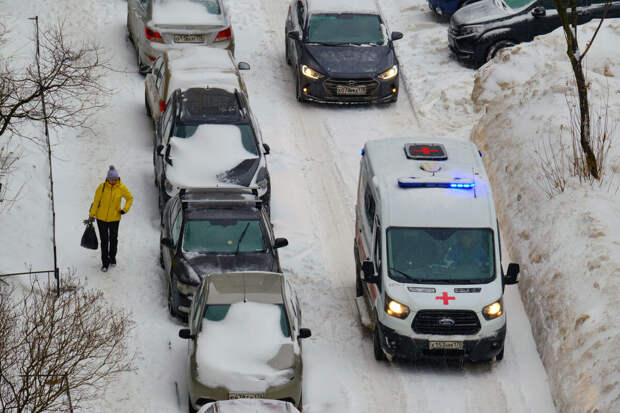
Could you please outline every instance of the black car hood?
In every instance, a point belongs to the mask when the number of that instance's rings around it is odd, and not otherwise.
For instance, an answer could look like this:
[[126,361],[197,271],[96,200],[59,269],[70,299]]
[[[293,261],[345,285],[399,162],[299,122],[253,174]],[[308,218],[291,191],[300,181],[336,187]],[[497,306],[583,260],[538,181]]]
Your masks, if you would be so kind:
[[304,55],[302,62],[325,75],[332,77],[350,77],[357,78],[373,76],[377,75],[390,68],[395,62],[394,53],[390,46],[332,46],[316,44],[304,44]]
[[280,271],[277,260],[274,256],[268,253],[251,253],[243,254],[197,254],[194,256],[185,256],[187,262],[202,279],[208,274],[243,271],[261,271],[278,272]]
[[514,10],[509,8],[505,9],[497,4],[495,0],[482,0],[465,6],[457,10],[452,16],[451,21],[451,25],[458,27],[464,25],[480,24],[508,17],[516,13]]
[[217,180],[223,183],[229,183],[244,186],[248,186],[250,185],[258,167],[261,158],[251,158],[243,161],[233,168],[224,172],[224,173],[217,175]]

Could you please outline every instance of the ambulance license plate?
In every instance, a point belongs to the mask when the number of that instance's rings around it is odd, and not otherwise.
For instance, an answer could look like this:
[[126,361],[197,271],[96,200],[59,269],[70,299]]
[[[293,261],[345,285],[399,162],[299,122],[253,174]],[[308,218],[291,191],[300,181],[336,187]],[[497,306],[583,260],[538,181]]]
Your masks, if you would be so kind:
[[430,341],[428,342],[429,348],[429,350],[463,350],[463,342],[461,341]]
[[229,399],[247,399],[264,398],[264,394],[262,393],[229,393]]

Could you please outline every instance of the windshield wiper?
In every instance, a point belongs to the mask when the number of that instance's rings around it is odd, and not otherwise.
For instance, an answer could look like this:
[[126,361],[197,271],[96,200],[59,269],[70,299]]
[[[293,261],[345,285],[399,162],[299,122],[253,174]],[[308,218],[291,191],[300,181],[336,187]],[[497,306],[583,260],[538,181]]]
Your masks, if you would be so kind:
[[422,280],[415,278],[408,274],[393,267],[389,267],[389,271],[394,271],[404,276],[408,279],[412,281],[420,283]]
[[238,254],[240,248],[240,244],[242,241],[245,235],[248,228],[249,228],[250,222],[248,222],[245,227],[240,236],[237,247],[235,251],[235,255]]

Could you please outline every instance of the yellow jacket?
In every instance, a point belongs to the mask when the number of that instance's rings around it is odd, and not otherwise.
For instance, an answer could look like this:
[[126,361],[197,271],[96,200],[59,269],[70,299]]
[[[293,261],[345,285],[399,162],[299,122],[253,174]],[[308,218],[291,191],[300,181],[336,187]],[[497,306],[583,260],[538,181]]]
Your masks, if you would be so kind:
[[107,180],[99,185],[95,193],[94,200],[90,208],[89,217],[95,217],[99,220],[107,222],[111,222],[120,221],[121,217],[121,198],[125,198],[125,203],[123,209],[126,214],[129,210],[133,201],[133,197],[130,191],[119,181],[116,185],[111,185]]

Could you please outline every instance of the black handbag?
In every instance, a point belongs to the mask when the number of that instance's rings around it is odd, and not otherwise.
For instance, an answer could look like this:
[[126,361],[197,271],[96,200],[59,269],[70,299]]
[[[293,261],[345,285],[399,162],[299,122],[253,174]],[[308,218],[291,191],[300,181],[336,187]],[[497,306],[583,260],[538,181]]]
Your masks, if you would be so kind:
[[98,250],[98,239],[93,224],[89,222],[88,224],[87,224],[81,239],[81,246],[88,249]]

